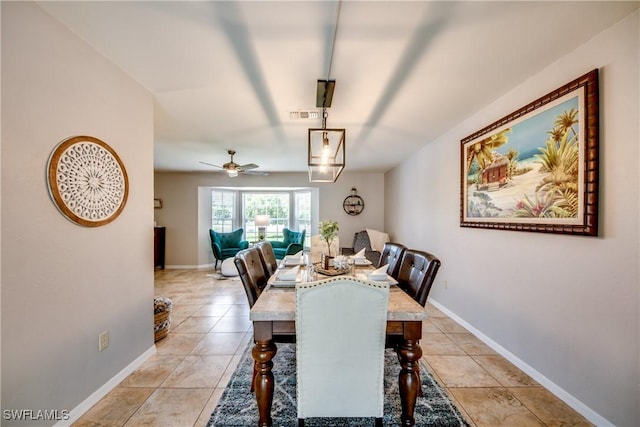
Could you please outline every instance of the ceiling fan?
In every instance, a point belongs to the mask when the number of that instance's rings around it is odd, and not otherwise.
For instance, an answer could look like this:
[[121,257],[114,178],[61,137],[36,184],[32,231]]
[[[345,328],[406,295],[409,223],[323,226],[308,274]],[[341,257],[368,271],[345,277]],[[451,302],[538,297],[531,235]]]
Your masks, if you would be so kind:
[[234,162],[233,157],[236,153],[236,150],[228,150],[228,154],[230,155],[230,161],[220,166],[205,162],[201,161],[200,163],[218,168],[226,171],[229,177],[236,177],[240,173],[244,173],[248,174],[264,176],[268,175],[268,173],[260,171],[256,171],[252,170],[260,167],[253,163],[242,165],[240,165]]

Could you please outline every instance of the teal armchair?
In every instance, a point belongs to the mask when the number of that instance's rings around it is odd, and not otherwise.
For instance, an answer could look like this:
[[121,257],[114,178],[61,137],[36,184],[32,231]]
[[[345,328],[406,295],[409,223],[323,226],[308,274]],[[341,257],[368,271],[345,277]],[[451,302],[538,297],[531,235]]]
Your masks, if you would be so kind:
[[295,254],[303,250],[303,248],[306,230],[299,232],[294,232],[284,227],[283,231],[284,241],[270,241],[275,255],[276,259],[283,259],[287,255]]
[[242,240],[243,228],[240,228],[228,233],[219,233],[210,228],[210,237],[213,254],[216,260],[215,265],[216,268],[218,262],[228,258],[234,257],[240,250],[247,249],[249,245],[249,241]]

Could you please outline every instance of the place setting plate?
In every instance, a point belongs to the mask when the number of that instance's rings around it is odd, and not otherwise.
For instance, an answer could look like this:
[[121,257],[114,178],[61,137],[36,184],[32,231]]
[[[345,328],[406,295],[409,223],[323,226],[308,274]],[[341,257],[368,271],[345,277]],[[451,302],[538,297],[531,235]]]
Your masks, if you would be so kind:
[[[278,269],[275,274],[275,278],[271,284],[271,286],[276,287],[295,287],[296,283],[301,283],[302,279],[303,270],[298,267],[300,266],[296,266],[292,268]],[[295,277],[290,274],[295,268],[296,272]]]
[[282,264],[286,267],[292,267],[300,265],[302,265],[303,261],[301,256],[285,256],[282,262]]
[[385,276],[387,277],[373,275],[372,272],[370,273],[357,273],[356,276],[358,279],[382,283],[386,283],[390,285],[396,285],[398,282],[392,277],[388,275]]
[[372,262],[369,260],[365,258],[350,258],[354,261],[354,265],[357,266],[368,266],[372,265]]

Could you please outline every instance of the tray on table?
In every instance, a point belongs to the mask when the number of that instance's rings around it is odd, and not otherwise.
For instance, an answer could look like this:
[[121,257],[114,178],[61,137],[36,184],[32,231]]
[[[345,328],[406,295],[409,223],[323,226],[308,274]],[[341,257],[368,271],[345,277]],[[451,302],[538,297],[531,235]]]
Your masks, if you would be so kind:
[[336,276],[348,274],[351,270],[337,270],[333,267],[329,267],[329,269],[325,269],[323,268],[321,263],[315,263],[314,266],[316,272],[326,276]]

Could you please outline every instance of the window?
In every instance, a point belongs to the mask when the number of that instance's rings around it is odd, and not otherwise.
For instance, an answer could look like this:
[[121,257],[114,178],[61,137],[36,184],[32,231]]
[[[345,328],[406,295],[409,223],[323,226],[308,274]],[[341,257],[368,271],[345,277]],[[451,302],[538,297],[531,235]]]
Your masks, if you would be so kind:
[[306,230],[306,235],[310,242],[311,230],[311,192],[309,191],[294,192],[295,202],[294,206],[295,218],[295,223],[294,227],[299,231]]
[[243,195],[243,219],[246,237],[250,241],[258,241],[258,229],[254,221],[256,215],[269,215],[269,225],[266,226],[266,231],[265,240],[283,240],[282,228],[290,228],[290,192],[281,192],[273,193],[261,192],[257,193],[251,192],[245,192]]
[[[229,232],[241,227],[245,230],[243,238],[251,242],[258,240],[258,227],[255,223],[255,215],[269,215],[269,223],[266,227],[265,240],[283,240],[283,234],[282,229],[287,228],[297,231],[307,230],[307,236],[310,236],[312,217],[312,189],[267,189],[262,190],[224,189],[212,189],[212,229],[221,232]],[[308,237],[304,240],[308,246]]]
[[234,230],[234,221],[236,209],[236,191],[226,191],[214,190],[212,193],[212,226],[211,228],[218,232],[230,232]]

